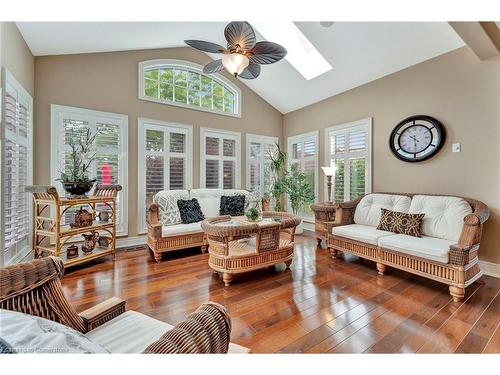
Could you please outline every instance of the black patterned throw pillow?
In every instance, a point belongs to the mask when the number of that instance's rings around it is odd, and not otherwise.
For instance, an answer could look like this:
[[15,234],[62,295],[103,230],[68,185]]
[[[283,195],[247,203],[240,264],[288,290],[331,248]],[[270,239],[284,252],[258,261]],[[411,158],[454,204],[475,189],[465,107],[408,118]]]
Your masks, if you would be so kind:
[[220,201],[220,215],[240,216],[244,215],[245,199],[245,195],[236,195],[232,196],[221,196]]
[[205,219],[198,201],[195,197],[194,199],[187,200],[179,199],[177,202],[181,218],[183,224],[187,224],[201,221]]
[[401,212],[393,211],[382,208],[381,218],[377,229],[402,234],[404,234],[416,237],[421,237],[421,225],[425,214],[410,214]]

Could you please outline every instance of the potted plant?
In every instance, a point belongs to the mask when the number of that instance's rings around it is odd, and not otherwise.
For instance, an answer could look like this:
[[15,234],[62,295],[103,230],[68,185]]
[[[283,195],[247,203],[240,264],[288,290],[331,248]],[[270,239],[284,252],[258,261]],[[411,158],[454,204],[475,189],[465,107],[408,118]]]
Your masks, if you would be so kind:
[[91,165],[95,158],[96,154],[94,150],[94,144],[97,134],[98,133],[92,135],[90,129],[87,129],[84,135],[79,138],[75,137],[70,139],[68,144],[71,150],[67,156],[66,164],[64,169],[61,173],[59,180],[62,184],[65,191],[69,193],[73,197],[78,197],[85,196],[92,188],[96,180],[95,178],[90,178],[89,175]]
[[[298,170],[297,165],[292,165],[289,172],[288,170],[285,174],[285,190],[293,212],[296,216],[300,212],[304,205],[313,203],[315,196],[312,187],[308,181],[306,174]],[[296,234],[301,234],[303,231],[303,224],[301,223],[296,229]]]
[[276,143],[276,150],[273,152],[269,152],[268,156],[271,161],[271,167],[272,179],[270,195],[274,198],[274,211],[282,211],[281,200],[282,194],[285,193],[285,185],[286,163],[287,158],[286,153],[281,150],[279,145],[280,144]]

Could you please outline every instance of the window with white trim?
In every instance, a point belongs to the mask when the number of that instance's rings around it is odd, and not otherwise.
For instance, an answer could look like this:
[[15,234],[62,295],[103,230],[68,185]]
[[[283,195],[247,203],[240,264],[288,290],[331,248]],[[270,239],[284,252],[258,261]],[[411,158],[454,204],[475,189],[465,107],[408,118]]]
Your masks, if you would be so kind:
[[237,132],[204,128],[200,128],[200,188],[212,188],[229,189],[240,188],[241,177],[240,172],[241,167],[240,162],[240,152],[241,134]]
[[271,160],[269,156],[277,150],[278,137],[273,137],[250,134],[246,134],[246,161],[247,165],[246,172],[246,179],[247,189],[251,191],[256,191],[262,194],[269,194],[271,189]]
[[371,118],[361,120],[328,128],[325,130],[326,134],[326,156],[325,160],[335,169],[335,174],[333,178],[332,195],[332,200],[337,202],[348,201],[371,191]]
[[203,66],[188,61],[163,59],[146,61],[139,63],[139,98],[160,103],[184,107],[227,115],[241,117],[241,92],[238,87],[219,74],[203,75]]
[[[128,231],[127,196],[128,150],[128,116],[73,107],[51,105],[52,139],[51,172],[52,183],[57,186],[60,194],[65,194],[60,181],[57,180],[69,161],[68,157],[70,150],[70,141],[77,142],[86,134],[88,128],[92,134],[97,134],[94,145],[96,153],[95,159],[91,166],[90,178],[96,178],[98,184],[120,184],[123,190],[118,193],[117,206],[117,235],[126,235]],[[72,220],[72,212],[68,212],[64,219],[66,225]]]
[[33,116],[32,112],[33,102],[32,98],[11,73],[5,70],[5,89],[3,101],[3,124],[2,128],[3,150],[2,158],[3,162],[2,203],[2,218],[3,222],[2,237],[3,263],[8,264],[21,260],[31,249],[31,202],[29,194],[25,192],[25,187],[32,184],[32,169],[33,159],[32,150]]
[[139,131],[138,148],[139,152],[138,167],[138,184],[139,188],[138,201],[138,209],[140,214],[139,227],[139,232],[144,233],[146,229],[145,214],[152,201],[153,195],[162,190],[184,190],[192,188],[192,156],[193,152],[192,129],[192,125],[179,124],[139,118]]
[[[319,153],[318,146],[318,141],[319,135],[318,131],[308,133],[299,135],[288,138],[288,166],[297,165],[298,170],[306,174],[307,180],[312,187],[315,197],[316,202],[318,198],[318,157]],[[300,214],[303,218],[313,218],[314,214],[307,203]]]

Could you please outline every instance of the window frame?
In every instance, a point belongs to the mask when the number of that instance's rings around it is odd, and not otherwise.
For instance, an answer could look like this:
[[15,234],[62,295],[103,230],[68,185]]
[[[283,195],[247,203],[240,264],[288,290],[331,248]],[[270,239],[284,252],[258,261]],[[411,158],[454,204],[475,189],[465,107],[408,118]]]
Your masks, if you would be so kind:
[[[186,175],[185,190],[190,190],[193,186],[193,125],[187,124],[170,122],[140,117],[138,118],[138,195],[137,206],[139,215],[138,226],[138,234],[143,234],[147,233],[146,210],[143,211],[144,215],[141,213],[141,209],[145,203],[146,193],[146,170],[144,167],[142,172],[139,172],[141,166],[147,154],[144,146],[145,140],[145,131],[148,129],[157,129],[167,131],[174,129],[179,129],[183,132],[186,132]],[[166,157],[170,157],[170,151],[165,150],[162,154]],[[164,169],[166,170],[170,163],[165,162]],[[165,173],[165,181],[167,181]]]
[[[292,159],[292,144],[302,142],[308,139],[313,138],[316,146],[316,152],[314,156],[307,157],[307,160],[315,160],[314,179],[314,192],[315,198],[314,202],[318,202],[319,198],[319,156],[320,152],[319,145],[319,131],[317,130],[312,132],[304,133],[293,136],[287,138],[287,167],[290,168],[293,160],[300,160],[303,162],[305,158],[297,159]],[[300,215],[303,221],[307,222],[314,223],[314,216]],[[290,204],[287,197],[287,204],[288,210],[292,210]]]
[[[227,116],[241,118],[242,106],[241,91],[239,87],[220,74],[216,73],[208,75],[203,72],[203,66],[199,64],[189,61],[174,59],[155,59],[139,62],[138,67],[138,99],[163,104],[190,109],[217,114]],[[177,68],[201,74],[230,89],[235,94],[235,113],[224,112],[212,109],[205,108],[185,103],[175,102],[158,98],[153,98],[145,95],[144,84],[144,71],[151,68]]]
[[[348,144],[348,140],[346,136],[346,152],[344,152],[342,159],[349,160],[349,154],[356,157],[363,156],[367,158],[366,168],[365,193],[372,193],[372,166],[373,162],[372,131],[372,117],[362,119],[346,123],[336,125],[325,128],[324,132],[325,138],[325,165],[330,166],[330,162],[332,158],[332,153],[330,149],[330,133],[365,128],[367,133],[367,150],[360,152],[347,151]],[[344,201],[349,201],[350,191],[349,181],[350,169],[344,167],[345,172],[344,179]],[[335,183],[333,178],[332,183],[332,197],[335,197]],[[324,192],[324,196],[329,200],[327,187],[325,183]]]
[[26,144],[27,150],[27,168],[26,185],[33,185],[33,179],[33,98],[8,69],[2,67],[1,76],[3,85],[0,92],[0,119],[1,124],[0,139],[0,152],[1,156],[0,171],[2,177],[0,203],[0,211],[3,215],[0,215],[0,264],[3,266],[16,263],[25,258],[32,251],[32,242],[33,222],[32,218],[33,212],[33,206],[28,198],[28,227],[29,233],[27,234],[26,247],[19,249],[17,243],[15,253],[12,257],[6,258],[5,255],[4,241],[5,233],[4,226],[5,198],[4,200],[5,190],[4,176],[5,170],[5,144],[8,137],[7,133],[5,117],[6,111],[2,108],[5,102],[5,97],[8,91],[12,90],[16,92],[17,97],[21,96],[23,101],[27,104],[28,116]]
[[51,159],[50,163],[51,167],[51,183],[59,188],[58,190],[62,188],[60,181],[56,181],[59,177],[58,164],[58,158],[61,152],[61,140],[59,136],[61,133],[61,116],[68,114],[74,114],[75,116],[101,119],[104,121],[111,119],[121,123],[119,127],[120,128],[121,146],[119,150],[119,162],[118,167],[121,174],[120,185],[123,187],[119,194],[123,204],[121,214],[121,220],[117,225],[117,237],[128,236],[128,170],[129,166],[128,161],[128,116],[123,114],[104,112],[84,108],[51,104],[51,151],[50,155]]
[[[251,170],[250,165],[251,158],[250,157],[250,153],[251,149],[250,144],[252,143],[269,144],[276,145],[279,141],[279,137],[260,135],[247,133],[246,136],[246,189],[251,191],[251,178],[250,174]],[[264,175],[264,168],[261,168],[260,173],[260,189],[261,195],[265,193],[263,189]]]
[[[200,127],[200,188],[206,188],[206,166],[205,161],[208,159],[219,160],[219,185],[218,189],[224,189],[223,180],[223,161],[228,160],[234,160],[236,165],[235,176],[235,185],[232,189],[241,189],[241,133],[232,131],[212,128]],[[208,136],[223,139],[225,137],[229,139],[233,138],[236,142],[235,146],[236,150],[234,157],[225,157],[222,155],[206,155],[206,137]],[[220,151],[223,149],[223,142],[219,142]]]

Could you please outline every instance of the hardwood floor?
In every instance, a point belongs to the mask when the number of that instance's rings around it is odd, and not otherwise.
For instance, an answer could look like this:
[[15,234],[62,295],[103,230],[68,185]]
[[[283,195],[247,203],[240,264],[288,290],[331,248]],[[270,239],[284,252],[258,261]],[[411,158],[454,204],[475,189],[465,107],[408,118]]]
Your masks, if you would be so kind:
[[233,322],[232,341],[249,348],[255,353],[281,352],[286,353],[392,353],[396,352],[417,353],[500,353],[500,279],[487,276],[467,289],[465,303],[454,303],[449,295],[448,286],[390,268],[385,276],[378,276],[375,264],[352,256],[332,260],[326,249],[317,248],[315,239],[298,235],[292,270],[285,270],[285,265],[237,276],[230,287],[224,287],[217,274],[213,273],[207,264],[208,255],[194,249],[167,254],[161,264],[156,264],[146,249],[118,250],[115,263],[106,258],[87,267],[70,269],[63,278],[63,286],[71,302],[80,311],[115,295],[127,300],[127,308],[141,312],[172,324],[178,323],[202,303],[211,300],[227,306]]

